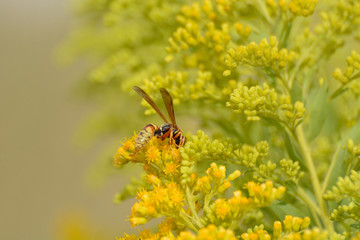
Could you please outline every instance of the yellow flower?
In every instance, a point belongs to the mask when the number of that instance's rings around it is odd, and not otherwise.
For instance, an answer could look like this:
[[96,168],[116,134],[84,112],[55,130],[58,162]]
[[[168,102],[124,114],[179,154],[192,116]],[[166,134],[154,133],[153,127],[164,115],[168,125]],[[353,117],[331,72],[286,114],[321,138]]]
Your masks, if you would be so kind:
[[355,236],[350,240],[360,240],[360,232],[355,235],[357,236]]
[[179,172],[178,169],[179,165],[173,162],[167,162],[169,163],[165,163],[165,169],[163,170],[166,175],[174,175],[178,173]]
[[176,183],[172,182],[167,184],[167,187],[169,198],[175,206],[181,206],[184,199],[184,194],[179,188]]
[[156,176],[151,174],[152,175],[148,175],[147,177],[147,181],[151,184],[155,185],[159,185],[161,184],[161,180]]
[[158,186],[156,186],[152,192],[152,200],[156,202],[154,203],[158,203],[163,202],[167,200],[167,192],[165,188]]
[[145,156],[147,161],[150,163],[150,162],[157,163],[161,160],[161,154],[157,146],[153,146],[153,144],[151,147],[150,145],[146,151]]
[[204,176],[200,178],[199,178],[197,182],[197,186],[200,190],[201,191],[204,193],[208,193],[211,189],[210,181],[208,176]]
[[230,206],[229,205],[225,200],[221,199],[217,199],[215,202],[215,211],[217,218],[224,220],[229,214],[231,210]]
[[135,234],[129,235],[125,233],[124,232],[124,236],[121,238],[116,238],[116,240],[137,240],[138,238]]
[[215,225],[211,224],[206,227],[200,229],[197,236],[195,236],[192,232],[188,231],[181,232],[178,237],[177,240],[214,240],[221,239],[232,240],[236,240],[235,234],[234,234],[232,230],[228,229],[224,229],[223,227],[216,227]]
[[134,227],[135,227],[139,225],[144,224],[147,222],[146,218],[140,217],[131,217],[129,220],[133,228]]
[[150,230],[149,229],[145,229],[147,230],[142,230],[144,231],[140,232],[139,237],[139,239],[156,240],[159,239],[159,235],[156,233],[152,234]]
[[300,16],[300,15],[305,17],[311,15],[314,11],[317,4],[317,0],[292,0],[289,4],[288,6],[290,11],[295,15]]
[[159,227],[159,234],[164,235],[173,230],[174,226],[174,219],[172,218],[167,218],[166,220],[161,222],[158,227]]
[[135,137],[134,135],[131,139],[129,139],[123,143],[123,146],[122,146],[124,150],[128,150],[133,151],[135,150],[134,144],[136,135]]

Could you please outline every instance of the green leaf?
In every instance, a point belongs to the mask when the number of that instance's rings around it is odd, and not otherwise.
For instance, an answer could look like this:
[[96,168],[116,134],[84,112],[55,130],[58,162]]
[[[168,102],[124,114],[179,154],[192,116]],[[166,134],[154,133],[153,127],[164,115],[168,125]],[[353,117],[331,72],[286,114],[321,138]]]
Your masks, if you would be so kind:
[[347,91],[348,90],[350,89],[348,88],[344,87],[346,88],[341,88],[337,90],[330,96],[330,100],[332,100],[339,96],[343,93]]
[[310,141],[317,137],[321,131],[326,119],[327,113],[327,90],[324,84],[323,86],[317,89],[312,93],[312,97],[307,101],[307,106],[308,112],[310,115],[309,128],[309,132],[308,136]]
[[290,94],[291,94],[291,101],[293,104],[297,101],[302,101],[302,89],[295,81],[293,85],[294,86],[292,86]]
[[300,164],[302,168],[306,169],[306,166],[304,166],[302,158],[301,159],[300,155],[294,147],[296,144],[292,138],[287,131],[283,135],[284,139],[285,147],[289,156],[289,158],[295,161],[298,161]]

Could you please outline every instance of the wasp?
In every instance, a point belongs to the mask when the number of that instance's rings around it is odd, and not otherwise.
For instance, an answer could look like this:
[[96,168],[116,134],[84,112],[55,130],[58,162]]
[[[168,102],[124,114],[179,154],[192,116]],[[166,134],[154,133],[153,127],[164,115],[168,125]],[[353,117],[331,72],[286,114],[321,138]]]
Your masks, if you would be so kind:
[[163,88],[160,88],[160,92],[162,96],[164,103],[171,121],[171,123],[168,121],[148,94],[143,90],[139,87],[135,86],[134,85],[133,90],[137,92],[140,96],[146,100],[157,113],[166,123],[160,126],[160,127],[154,124],[149,124],[144,127],[137,136],[135,143],[135,154],[141,150],[154,136],[162,140],[169,138],[169,143],[174,145],[178,148],[183,146],[186,142],[186,138],[183,134],[181,130],[176,123],[173,105],[173,101],[171,96],[167,90]]

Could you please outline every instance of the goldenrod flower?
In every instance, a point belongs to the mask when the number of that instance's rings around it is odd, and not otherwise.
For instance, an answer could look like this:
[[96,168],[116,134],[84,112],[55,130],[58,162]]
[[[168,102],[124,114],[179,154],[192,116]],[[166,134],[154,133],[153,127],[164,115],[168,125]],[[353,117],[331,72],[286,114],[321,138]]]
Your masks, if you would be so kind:
[[166,175],[175,175],[180,172],[178,170],[179,165],[173,162],[167,162],[169,163],[165,163],[165,167],[164,170],[163,170]]
[[224,220],[225,218],[229,216],[231,209],[229,205],[226,201],[222,199],[219,199],[215,201],[215,205],[214,207],[217,218]]
[[147,222],[146,218],[140,217],[131,217],[129,220],[132,226],[134,227],[139,225],[144,224]]
[[278,47],[278,41],[275,36],[271,36],[268,40],[263,38],[259,44],[252,42],[247,45],[239,45],[236,49],[232,48],[228,49],[228,53],[225,57],[225,64],[232,69],[237,67],[240,64],[247,64],[252,66],[257,67],[271,68],[273,71],[278,72],[283,69],[290,65],[294,59],[294,52],[290,51],[284,48],[279,50]]
[[171,218],[167,218],[165,221],[161,221],[161,222],[158,226],[159,230],[159,234],[162,235],[164,235],[172,231],[175,226],[174,227],[175,219]]
[[184,198],[184,194],[174,182],[172,182],[167,184],[168,195],[170,200],[173,205],[178,207],[183,205]]
[[156,204],[160,204],[162,202],[168,201],[168,194],[167,189],[161,186],[156,186],[152,192],[151,191],[152,202],[153,200]]
[[149,162],[158,163],[160,160],[161,155],[159,149],[158,150],[157,146],[151,146],[146,150],[145,157],[146,155],[146,160]]
[[289,4],[289,9],[293,14],[297,15],[301,15],[305,17],[310,15],[314,12],[316,5],[318,1],[316,0],[291,0]]
[[135,234],[129,235],[125,233],[124,232],[124,236],[120,238],[116,238],[116,240],[137,240],[138,238]]

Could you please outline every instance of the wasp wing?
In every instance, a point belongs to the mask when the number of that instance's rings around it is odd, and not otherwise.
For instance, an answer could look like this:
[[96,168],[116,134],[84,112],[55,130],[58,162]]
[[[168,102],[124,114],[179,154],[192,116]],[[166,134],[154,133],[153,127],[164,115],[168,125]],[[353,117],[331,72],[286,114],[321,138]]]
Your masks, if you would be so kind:
[[175,128],[177,126],[175,118],[174,110],[173,105],[173,101],[171,96],[168,91],[164,88],[161,88],[160,91],[165,105],[170,118],[171,122]]
[[140,88],[141,87],[134,86],[133,89],[135,91],[151,105],[151,106],[160,116],[166,123],[170,123],[169,122],[161,112],[157,106],[147,93]]

